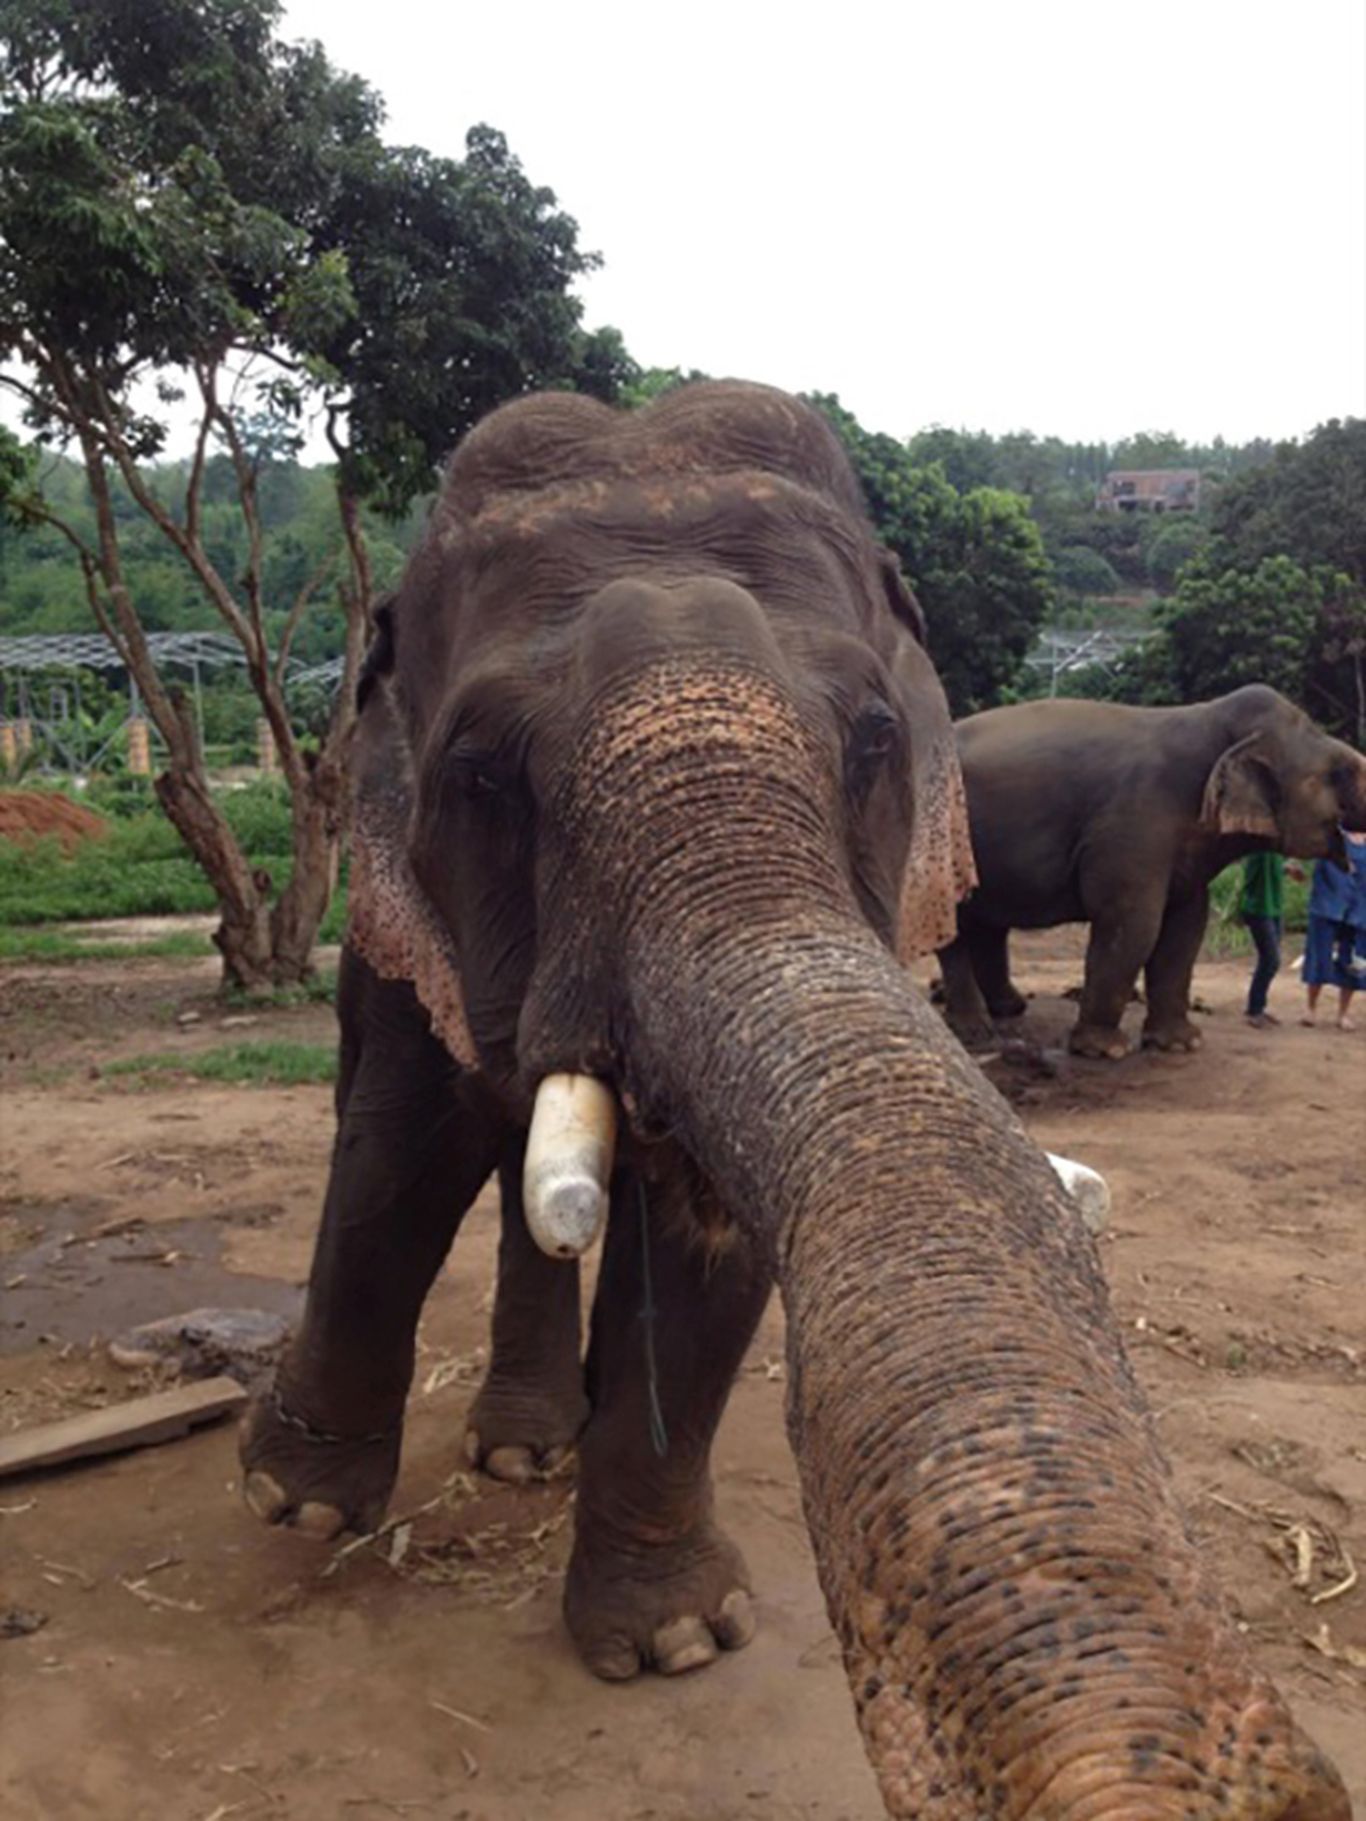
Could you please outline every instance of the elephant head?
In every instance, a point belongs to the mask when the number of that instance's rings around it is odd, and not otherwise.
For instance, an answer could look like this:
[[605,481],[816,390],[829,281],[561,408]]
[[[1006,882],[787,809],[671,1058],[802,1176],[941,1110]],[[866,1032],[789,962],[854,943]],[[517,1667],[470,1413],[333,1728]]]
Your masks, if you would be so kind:
[[1227,729],[1230,740],[1207,776],[1201,813],[1203,827],[1223,835],[1258,837],[1297,857],[1342,856],[1340,829],[1366,830],[1366,759],[1349,746],[1322,733],[1303,712],[1276,691],[1254,684],[1208,705]]
[[[550,1082],[549,1123],[585,1117],[590,1157],[604,1089],[620,1109],[623,1144],[670,1134],[776,1269],[789,1323],[789,1427],[818,1565],[863,1732],[890,1813],[923,1821],[1209,1815],[1347,1821],[1341,1787],[1251,1664],[1189,1539],[1111,1316],[1092,1241],[1048,1163],[918,995],[898,960],[943,943],[972,871],[951,727],[909,593],[874,544],[843,452],[815,413],[769,389],[726,384],[689,387],[629,416],[572,396],[533,398],[496,413],[460,449],[370,667],[353,939],[374,964],[413,978],[447,1044],[525,1111]],[[411,779],[412,820],[395,829],[385,778]],[[601,1084],[576,1103],[574,1079]]]

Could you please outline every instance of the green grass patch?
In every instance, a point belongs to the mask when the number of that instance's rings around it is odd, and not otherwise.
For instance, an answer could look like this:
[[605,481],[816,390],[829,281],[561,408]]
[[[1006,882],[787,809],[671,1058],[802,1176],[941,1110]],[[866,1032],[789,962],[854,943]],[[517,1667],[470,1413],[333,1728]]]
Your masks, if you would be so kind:
[[239,988],[229,988],[223,995],[225,1004],[244,1009],[276,1008],[285,1009],[312,1004],[335,1003],[337,980],[336,969],[317,969],[307,981],[260,991],[249,992]]
[[[0,839],[0,928],[117,917],[211,913],[218,907],[212,888],[175,830],[138,780],[139,790],[91,789],[81,801],[110,819],[105,837],[82,842],[68,854],[55,839],[21,843]],[[220,793],[218,802],[254,868],[270,874],[277,895],[293,874],[289,797],[282,783],[262,782]],[[321,942],[338,942],[345,919],[344,888],[335,897],[318,937]]]
[[182,931],[126,942],[86,940],[63,931],[29,927],[0,928],[0,961],[37,962],[62,965],[93,961],[208,957],[216,952],[206,936],[194,931]]
[[333,1083],[336,1076],[337,1059],[335,1046],[305,1044],[281,1039],[225,1046],[186,1055],[163,1053],[138,1056],[106,1064],[101,1072],[108,1076],[143,1076],[171,1074],[233,1084],[272,1086]]

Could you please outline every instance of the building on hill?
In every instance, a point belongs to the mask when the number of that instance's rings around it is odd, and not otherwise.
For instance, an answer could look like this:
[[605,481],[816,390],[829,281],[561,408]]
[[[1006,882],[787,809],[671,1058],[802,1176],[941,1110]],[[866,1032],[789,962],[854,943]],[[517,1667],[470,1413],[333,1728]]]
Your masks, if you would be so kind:
[[1126,512],[1145,511],[1159,513],[1171,511],[1192,512],[1198,510],[1201,479],[1198,469],[1114,470],[1107,474],[1098,491],[1096,499],[1097,509]]

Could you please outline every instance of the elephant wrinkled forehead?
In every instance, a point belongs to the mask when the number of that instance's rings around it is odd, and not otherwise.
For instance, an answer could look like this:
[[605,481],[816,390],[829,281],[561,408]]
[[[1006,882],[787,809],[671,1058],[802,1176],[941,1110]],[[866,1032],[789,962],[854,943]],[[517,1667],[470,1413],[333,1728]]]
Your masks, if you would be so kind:
[[464,616],[477,623],[554,619],[575,614],[602,586],[622,577],[651,576],[665,582],[712,576],[743,589],[774,615],[843,620],[852,631],[868,624],[881,606],[872,543],[863,526],[836,503],[775,474],[750,470],[722,475],[645,476],[628,480],[585,479],[487,499],[475,517],[451,523],[445,535]]

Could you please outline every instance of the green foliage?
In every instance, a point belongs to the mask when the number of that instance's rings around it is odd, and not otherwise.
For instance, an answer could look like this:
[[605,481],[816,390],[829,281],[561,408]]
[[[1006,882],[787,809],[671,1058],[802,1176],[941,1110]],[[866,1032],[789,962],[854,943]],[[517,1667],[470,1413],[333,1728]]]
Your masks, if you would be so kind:
[[155,815],[157,803],[151,779],[133,774],[124,773],[114,776],[99,776],[92,778],[83,796],[85,804],[105,819],[123,821]]
[[1120,580],[1112,565],[1097,551],[1086,545],[1070,545],[1057,552],[1053,558],[1054,575],[1060,589],[1079,596],[1111,595],[1119,590]]
[[120,1060],[105,1065],[102,1074],[115,1077],[171,1074],[237,1085],[276,1086],[323,1085],[335,1082],[337,1066],[336,1046],[306,1044],[283,1040],[270,1040],[226,1046],[193,1053],[157,1053]]
[[1197,559],[1186,566],[1164,619],[1176,682],[1183,700],[1200,701],[1248,683],[1263,682],[1296,700],[1303,699],[1311,648],[1325,597],[1323,580],[1285,556],[1266,557],[1253,569],[1218,568],[1211,560]]
[[710,378],[707,374],[697,369],[686,369],[676,367],[639,369],[625,382],[620,395],[620,402],[632,408],[638,408],[681,386]]
[[1061,681],[1061,693],[1072,696],[1112,701],[1147,707],[1174,706],[1183,700],[1174,671],[1170,643],[1160,632],[1156,637],[1127,651],[1111,665],[1093,665],[1068,673]]
[[924,609],[931,652],[955,716],[993,704],[1016,675],[1053,602],[1050,573],[1039,532],[1023,498],[996,487],[978,486],[963,494],[952,486],[939,465],[917,466],[906,446],[889,436],[867,432],[834,396],[816,395],[811,399],[840,434],[861,482],[878,536],[895,552]]
[[1111,448],[1108,466],[1113,469],[1146,470],[1191,466],[1189,446],[1172,431],[1146,430],[1122,440]]
[[[1366,420],[1332,420],[1300,444],[1249,445],[1215,500],[1208,520],[1182,517],[1142,519],[1140,551],[1154,586],[1175,589],[1158,608],[1158,636],[1108,671],[1098,668],[1066,678],[1067,691],[1150,705],[1207,699],[1247,682],[1265,682],[1292,697],[1332,731],[1366,746]],[[1097,514],[1107,536],[1130,535],[1143,515]]]
[[260,780],[225,792],[222,801],[230,824],[244,848],[251,852],[267,854],[288,854],[291,842],[291,820],[288,794],[278,782]]
[[[614,397],[633,368],[618,334],[582,335],[579,305],[569,287],[598,261],[578,249],[576,223],[557,208],[553,191],[530,183],[500,132],[481,125],[468,134],[465,161],[441,160],[418,148],[387,149],[374,137],[347,149],[323,232],[343,258],[353,308],[335,308],[330,325],[312,339],[316,368],[329,398],[346,399],[346,438],[338,446],[344,485],[395,515],[432,486],[437,464],[462,433],[496,404],[524,391],[582,380],[598,396]],[[275,401],[288,412],[300,408],[300,395],[279,387]]]
[[[18,843],[0,839],[0,927],[118,917],[207,913],[217,908],[213,891],[169,822],[153,809],[123,813],[138,802],[143,786],[129,790],[105,837],[83,841],[68,854],[55,839]],[[269,873],[276,891],[282,890],[292,871],[289,799],[281,786],[265,782],[222,794],[222,808],[253,867]],[[345,891],[336,894],[319,939],[337,941],[345,918]],[[91,790],[86,801],[106,815],[124,794],[123,784]]]
[[[282,42],[277,0],[2,0],[0,73],[0,383],[21,400],[29,427],[48,449],[79,448],[90,498],[0,442],[0,522],[40,525],[45,542],[17,587],[6,573],[11,625],[55,631],[73,611],[121,621],[124,653],[137,669],[141,647],[127,616],[148,631],[222,619],[250,657],[250,683],[276,725],[282,770],[300,799],[331,794],[342,765],[351,698],[301,700],[292,707],[320,762],[306,767],[274,674],[289,639],[296,657],[336,653],[403,560],[398,524],[433,483],[440,458],[491,406],[535,387],[578,384],[612,398],[636,371],[617,333],[584,334],[573,283],[596,264],[550,190],[534,185],[494,128],[474,127],[460,161],[383,143],[381,100],[362,80],[333,69],[319,45]],[[144,660],[138,681],[167,753],[166,801],[230,910],[249,917],[222,824],[187,811],[202,770],[190,725]],[[333,452],[335,574],[300,528],[288,464],[310,413],[320,414]],[[243,692],[230,688],[204,695],[205,734],[237,758],[251,750]],[[160,464],[173,408],[189,394],[201,427],[190,464]],[[363,499],[396,527],[367,557],[358,507]],[[293,611],[314,597],[321,612],[300,632]],[[306,862],[319,879],[333,857],[313,846]],[[249,962],[224,948],[229,971]],[[0,565],[14,568],[8,535]]]
[[1366,586],[1366,419],[1331,420],[1317,428],[1303,443],[1281,443],[1267,463],[1237,478],[1224,489],[1214,506],[1212,528],[1220,565],[1254,565],[1263,558],[1287,553],[1303,566],[1324,566],[1343,573],[1359,586]]
[[1157,521],[1144,550],[1148,576],[1153,586],[1162,594],[1172,591],[1182,567],[1207,546],[1209,536],[1208,527],[1196,517],[1165,516]]

